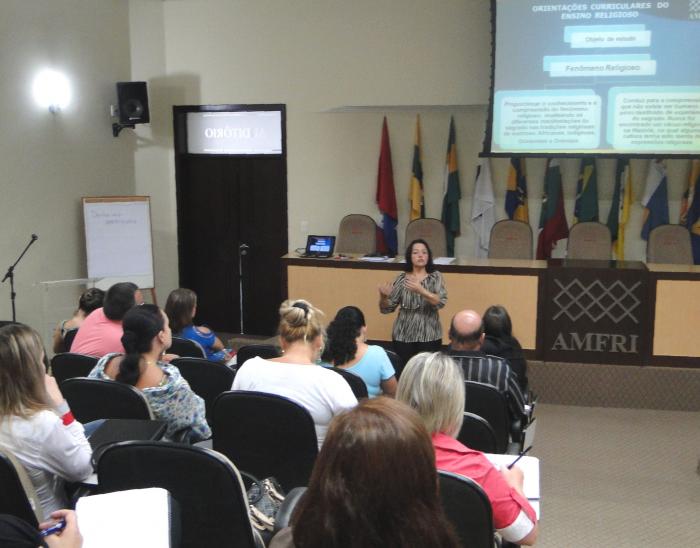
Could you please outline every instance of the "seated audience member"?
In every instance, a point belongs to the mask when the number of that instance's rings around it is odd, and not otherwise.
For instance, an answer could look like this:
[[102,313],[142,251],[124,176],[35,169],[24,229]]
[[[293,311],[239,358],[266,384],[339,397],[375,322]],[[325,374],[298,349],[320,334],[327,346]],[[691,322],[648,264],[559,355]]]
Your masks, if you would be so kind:
[[24,466],[35,489],[45,516],[68,505],[64,487],[64,481],[74,482],[86,479],[93,471],[91,462],[92,450],[86,438],[82,424],[75,420],[53,377],[46,374],[43,345],[38,334],[28,326],[16,324],[0,328],[0,448],[9,452]]
[[511,319],[507,311],[503,306],[497,305],[488,308],[485,312],[483,318],[485,337],[481,349],[484,353],[504,358],[508,363],[513,373],[517,376],[519,384],[523,393],[527,392],[528,383],[527,378],[527,363],[523,355],[523,351],[519,342],[512,334],[512,324]]
[[487,355],[480,349],[485,337],[481,315],[472,310],[465,310],[456,314],[452,320],[449,333],[450,341],[448,352],[462,368],[465,379],[495,386],[499,391],[505,395],[508,401],[511,419],[515,421],[525,416],[525,399],[522,393],[516,377],[511,370],[507,361],[500,357]]
[[375,548],[393,547],[456,548],[459,544],[452,527],[445,517],[438,491],[434,453],[429,436],[418,415],[405,405],[389,398],[366,399],[352,410],[341,414],[332,420],[325,443],[316,461],[307,490],[293,512],[290,528],[283,529],[272,541],[270,548],[339,548],[352,547]]
[[352,306],[346,306],[338,311],[335,318],[329,325],[327,329],[326,347],[322,356],[322,360],[336,367],[341,368],[362,378],[367,386],[369,396],[374,397],[383,394],[394,398],[397,383],[394,369],[384,349],[376,345],[369,345],[365,343],[367,330],[364,315],[359,308]]
[[[79,530],[75,511],[65,509],[53,512],[50,516],[51,520],[41,523],[38,528],[34,528],[26,522],[14,516],[6,514],[0,514],[0,546],[16,548],[82,548],[83,540]],[[48,528],[61,520],[65,521],[65,526],[62,530],[44,537],[39,532]]]
[[407,364],[399,381],[397,399],[413,407],[421,417],[432,438],[438,469],[466,476],[480,484],[491,502],[495,528],[507,542],[530,545],[536,541],[538,529],[536,515],[523,493],[523,472],[516,466],[511,469],[497,470],[481,452],[470,449],[455,439],[461,427],[463,418],[465,391],[462,372],[453,359],[442,353],[422,353],[413,357]]
[[143,298],[139,289],[135,284],[128,282],[114,284],[109,288],[105,295],[103,307],[95,310],[84,321],[75,337],[71,348],[71,352],[101,357],[109,353],[124,353],[124,348],[121,339],[123,333],[122,326],[122,320],[127,311],[135,306],[143,303]]
[[124,316],[122,341],[127,355],[110,353],[100,359],[94,369],[90,372],[89,377],[114,380],[131,385],[142,391],[148,401],[156,419],[167,422],[166,438],[187,441],[192,443],[206,439],[212,435],[205,418],[205,405],[203,400],[193,392],[176,367],[160,361],[162,355],[172,342],[168,319],[164,312],[154,305],[147,304],[130,309]]
[[102,307],[105,292],[97,288],[91,288],[84,291],[79,300],[78,307],[72,318],[63,321],[55,328],[53,339],[53,347],[54,353],[66,352],[70,350],[65,343],[65,339],[67,332],[79,328],[88,315],[98,308]]
[[184,288],[178,288],[171,292],[166,302],[165,311],[169,319],[173,335],[197,342],[205,351],[208,360],[228,362],[232,357],[231,351],[225,348],[221,340],[207,327],[193,325],[193,319],[196,314],[197,304],[197,297],[194,291]]
[[316,364],[322,350],[324,333],[321,318],[321,312],[306,300],[288,300],[281,303],[280,312],[279,334],[282,357],[266,360],[257,356],[248,360],[237,370],[232,390],[258,391],[287,397],[308,410],[314,421],[319,449],[322,445],[328,425],[333,417],[342,411],[357,405],[357,400],[348,384],[340,375]]

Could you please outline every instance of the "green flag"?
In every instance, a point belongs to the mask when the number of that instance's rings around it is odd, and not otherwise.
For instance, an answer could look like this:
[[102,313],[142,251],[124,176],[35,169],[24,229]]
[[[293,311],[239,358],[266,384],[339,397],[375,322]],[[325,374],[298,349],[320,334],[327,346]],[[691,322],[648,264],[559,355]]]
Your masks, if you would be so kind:
[[448,144],[446,160],[444,194],[441,219],[445,227],[446,232],[447,256],[454,257],[454,242],[456,237],[460,235],[460,219],[459,202],[461,198],[461,194],[457,161],[455,130],[454,124],[454,120],[451,116],[450,124]]

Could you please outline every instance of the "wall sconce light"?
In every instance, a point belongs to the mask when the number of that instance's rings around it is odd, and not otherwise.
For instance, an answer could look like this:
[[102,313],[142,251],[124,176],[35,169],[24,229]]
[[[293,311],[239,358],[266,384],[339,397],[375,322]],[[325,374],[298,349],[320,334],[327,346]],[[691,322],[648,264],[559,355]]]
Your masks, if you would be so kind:
[[44,70],[35,77],[32,88],[34,98],[38,105],[45,108],[48,108],[51,113],[55,114],[60,110],[68,106],[71,99],[71,89],[69,80],[64,74],[54,70]]

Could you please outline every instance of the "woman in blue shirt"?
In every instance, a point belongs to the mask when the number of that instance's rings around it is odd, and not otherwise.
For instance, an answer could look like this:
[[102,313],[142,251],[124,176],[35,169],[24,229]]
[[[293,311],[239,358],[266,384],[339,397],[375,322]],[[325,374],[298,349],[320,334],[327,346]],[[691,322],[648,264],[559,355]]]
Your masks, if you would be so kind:
[[367,330],[364,316],[361,310],[354,306],[346,306],[338,311],[337,315],[327,328],[327,336],[326,347],[322,357],[323,361],[336,367],[341,368],[362,378],[367,386],[369,397],[375,397],[382,394],[387,396],[394,397],[397,385],[394,369],[383,347],[365,344]]
[[208,328],[204,326],[197,326],[193,325],[193,319],[196,314],[197,297],[194,291],[184,288],[178,288],[171,292],[166,302],[165,311],[169,319],[171,328],[174,335],[191,340],[198,343],[205,350],[207,359],[214,361],[228,362],[232,357],[230,350],[225,348],[221,340]]

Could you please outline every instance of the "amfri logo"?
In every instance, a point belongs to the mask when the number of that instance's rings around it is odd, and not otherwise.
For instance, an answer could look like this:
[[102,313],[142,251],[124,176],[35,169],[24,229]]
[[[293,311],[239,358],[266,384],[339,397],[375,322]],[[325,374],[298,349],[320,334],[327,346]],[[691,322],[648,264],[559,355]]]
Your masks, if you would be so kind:
[[638,353],[638,335],[629,335],[601,333],[586,333],[582,335],[576,332],[566,333],[558,333],[551,349],[552,350],[600,352],[611,352],[634,353]]

